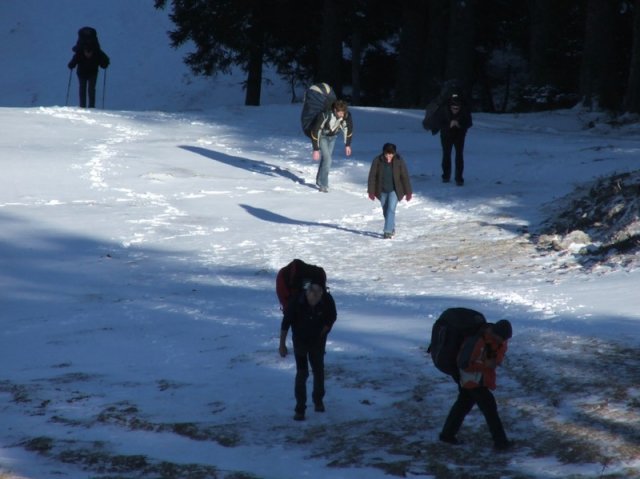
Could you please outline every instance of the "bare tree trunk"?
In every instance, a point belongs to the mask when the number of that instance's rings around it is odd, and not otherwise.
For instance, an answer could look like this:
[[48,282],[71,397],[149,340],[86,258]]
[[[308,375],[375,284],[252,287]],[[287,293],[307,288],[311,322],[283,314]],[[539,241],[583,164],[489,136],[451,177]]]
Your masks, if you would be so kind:
[[625,101],[625,107],[626,111],[634,113],[640,113],[640,0],[635,0],[634,5],[633,43],[630,62],[630,70]]
[[422,94],[423,102],[423,107],[439,95],[443,85],[446,65],[447,51],[447,36],[448,24],[449,0],[430,0],[428,3],[428,32],[426,52],[423,69],[423,90]]
[[584,106],[598,108],[603,107],[610,108],[614,107],[613,102],[615,95],[611,88],[613,88],[612,81],[615,75],[615,68],[614,64],[615,32],[614,32],[617,8],[616,2],[597,0],[588,0],[584,48],[581,68],[580,85],[580,90]]
[[342,61],[342,33],[339,22],[339,0],[324,0],[323,6],[321,36],[319,40],[318,71],[318,78],[315,80],[329,83],[340,96],[343,87],[340,74]]
[[474,13],[473,2],[469,0],[450,0],[450,19],[448,36],[447,63],[445,76],[447,81],[455,82],[460,90],[470,97],[471,88],[474,82],[473,73],[474,47]]
[[552,18],[555,13],[554,5],[558,0],[531,0],[531,24],[530,43],[529,47],[530,51],[530,79],[533,84],[537,86],[544,86],[553,82],[553,56],[552,52],[555,44],[554,39],[554,23]]
[[401,107],[407,107],[418,106],[420,97],[420,70],[415,66],[420,64],[422,54],[423,36],[427,7],[425,0],[403,0],[401,5],[402,19],[398,57],[398,67],[396,73],[396,82],[395,105]]
[[255,45],[250,54],[250,58],[248,66],[248,72],[246,86],[245,106],[259,106],[261,99],[262,69],[263,71],[263,58],[262,45]]
[[352,39],[351,50],[352,54],[351,71],[352,93],[351,104],[356,105],[360,104],[361,88],[360,74],[362,58],[362,35],[360,25],[355,25],[352,35]]
[[254,8],[252,22],[250,26],[249,35],[251,39],[251,44],[249,53],[248,70],[246,85],[245,105],[250,106],[259,106],[261,98],[262,74],[263,67],[264,47],[263,5],[260,5]]
[[510,91],[511,85],[511,65],[508,65],[506,73],[505,90],[503,101],[500,110],[503,114],[506,112],[509,102]]

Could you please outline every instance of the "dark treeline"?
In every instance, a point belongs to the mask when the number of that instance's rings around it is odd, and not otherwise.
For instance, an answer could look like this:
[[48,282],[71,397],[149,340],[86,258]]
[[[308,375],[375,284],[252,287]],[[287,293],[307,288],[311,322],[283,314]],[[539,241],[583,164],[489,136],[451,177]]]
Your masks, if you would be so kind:
[[155,0],[156,8],[170,8],[175,29],[168,34],[174,47],[192,40],[196,47],[184,60],[196,75],[227,74],[234,65],[246,72],[246,105],[259,105],[264,66],[270,64],[291,86],[292,101],[297,101],[300,88],[320,80],[331,84],[340,95],[356,105],[421,108],[452,84],[472,99],[475,109],[489,112],[522,111],[570,107],[580,103],[591,109],[640,113],[640,0],[397,0],[393,2],[356,0]]

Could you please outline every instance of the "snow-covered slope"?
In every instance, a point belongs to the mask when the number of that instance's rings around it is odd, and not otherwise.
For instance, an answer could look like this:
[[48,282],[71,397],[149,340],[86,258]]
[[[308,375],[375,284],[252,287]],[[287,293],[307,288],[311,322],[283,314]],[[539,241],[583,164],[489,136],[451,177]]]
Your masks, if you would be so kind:
[[[633,170],[640,145],[635,135],[577,130],[573,111],[515,117],[478,115],[468,140],[466,185],[462,188],[439,182],[439,140],[422,132],[418,110],[353,109],[357,130],[353,158],[344,159],[337,148],[329,195],[316,192],[309,144],[297,130],[298,106],[260,107],[219,107],[202,114],[84,111],[72,108],[0,108],[2,176],[0,180],[2,353],[6,367],[0,378],[0,468],[26,478],[144,477],[373,478],[388,474],[428,478],[499,477],[539,478],[636,477],[638,472],[638,280],[637,261],[586,268],[570,253],[537,251],[528,230],[544,217],[542,206],[603,172]],[[444,308],[461,305],[481,310],[491,320],[508,317],[516,330],[496,394],[507,431],[518,447],[496,458],[482,417],[475,411],[459,434],[469,445],[453,449],[437,442],[437,434],[455,394],[455,386],[433,368],[424,354],[431,324]],[[326,414],[311,414],[303,425],[292,421],[294,362],[277,356],[280,315],[274,291],[275,271],[296,256],[325,267],[340,314],[328,345]],[[396,239],[380,240],[382,217],[378,204],[367,199],[364,188],[370,161],[386,140],[396,143],[408,162],[416,195],[399,207]]]
[[[356,132],[350,159],[337,146],[329,195],[316,192],[309,141],[299,132],[299,112],[277,85],[266,87],[263,108],[246,108],[237,78],[189,79],[179,53],[168,48],[166,12],[154,11],[151,1],[5,0],[0,2],[0,56],[7,66],[0,77],[0,303],[0,358],[0,475],[1,479],[172,478],[436,478],[635,478],[640,476],[638,358],[640,310],[638,256],[587,264],[575,243],[560,251],[536,249],[536,229],[575,188],[606,174],[634,172],[640,148],[638,129],[598,127],[585,131],[578,111],[515,115],[475,115],[466,148],[466,185],[462,188],[439,182],[440,141],[421,130],[421,111],[354,107]],[[507,454],[495,455],[480,412],[469,415],[459,435],[467,443],[458,449],[437,442],[437,434],[456,393],[455,385],[432,367],[425,353],[430,327],[442,310],[453,305],[480,309],[489,319],[510,318],[515,331],[496,395],[504,424],[516,447]],[[294,362],[277,354],[280,314],[274,290],[275,272],[296,256],[325,267],[340,315],[328,342],[326,414],[310,413],[304,424],[292,421]],[[93,24],[113,62],[107,76],[106,111],[63,108],[69,75],[67,64],[78,27]],[[382,213],[365,195],[369,163],[387,140],[396,143],[411,172],[415,198],[398,206],[396,239],[381,240]]]
[[[102,48],[110,56],[111,65],[106,72],[106,83],[103,69],[98,76],[97,107],[104,105],[107,109],[150,110],[201,110],[216,105],[244,104],[243,76],[219,76],[215,79],[192,76],[181,60],[192,46],[172,49],[166,32],[174,28],[168,17],[168,11],[154,9],[152,0],[111,0],[107,2],[94,0],[56,0],[52,2],[37,0],[3,0],[0,4],[0,56],[4,66],[0,81],[0,106],[23,106],[78,105],[77,78],[73,72],[69,89],[70,72],[67,67],[80,27],[88,25],[97,29]],[[276,75],[266,71],[262,97],[263,104],[288,101],[288,93]]]

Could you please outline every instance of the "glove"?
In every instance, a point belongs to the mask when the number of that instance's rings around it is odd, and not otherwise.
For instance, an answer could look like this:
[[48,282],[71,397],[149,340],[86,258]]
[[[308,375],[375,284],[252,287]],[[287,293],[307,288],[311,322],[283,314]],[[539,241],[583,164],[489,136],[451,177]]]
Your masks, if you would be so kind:
[[410,193],[406,195],[406,200],[409,201],[412,199],[412,193]]
[[72,70],[75,66],[72,62],[69,62],[68,64],[68,68]]
[[369,199],[373,201],[374,199],[375,201],[375,195],[373,193],[369,193],[368,195]]

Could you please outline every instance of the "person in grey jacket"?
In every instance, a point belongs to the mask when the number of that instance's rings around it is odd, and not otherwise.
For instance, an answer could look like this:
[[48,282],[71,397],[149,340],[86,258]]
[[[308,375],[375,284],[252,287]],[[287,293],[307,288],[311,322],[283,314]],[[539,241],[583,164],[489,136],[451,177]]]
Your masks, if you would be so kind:
[[395,234],[395,212],[398,202],[405,198],[409,202],[412,197],[412,188],[406,163],[396,151],[396,145],[389,143],[385,143],[382,150],[382,154],[375,157],[372,162],[368,178],[368,195],[371,200],[379,199],[382,207],[384,219],[383,237],[390,240]]

